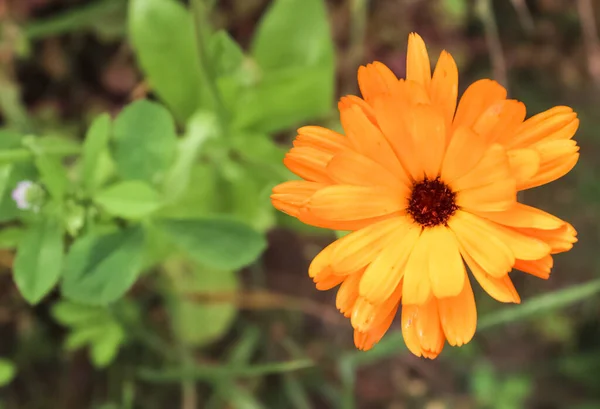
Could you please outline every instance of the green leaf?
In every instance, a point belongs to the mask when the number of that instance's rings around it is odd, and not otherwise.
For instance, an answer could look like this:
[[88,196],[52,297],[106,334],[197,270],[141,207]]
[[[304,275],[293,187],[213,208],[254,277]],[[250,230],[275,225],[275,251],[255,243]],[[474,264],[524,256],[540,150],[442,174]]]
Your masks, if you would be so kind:
[[23,297],[31,304],[37,304],[56,284],[60,276],[62,268],[64,247],[63,240],[63,231],[60,220],[53,214],[45,214],[42,218],[31,225],[19,243],[14,265],[14,280]]
[[51,312],[54,319],[61,324],[68,326],[86,326],[92,323],[97,324],[108,320],[109,318],[106,308],[76,303],[65,300],[61,300],[52,306]]
[[219,131],[216,117],[212,113],[201,111],[192,116],[188,123],[184,138],[180,140],[177,154],[175,162],[165,178],[164,185],[164,193],[170,202],[175,202],[183,195],[190,185],[191,174],[199,153],[204,145],[206,141],[217,136]]
[[153,183],[157,183],[161,180],[173,161],[177,145],[177,139],[174,122],[169,112],[159,104],[145,100],[140,100],[129,105],[117,117],[114,124],[114,156],[119,174],[126,179],[144,180]]
[[141,227],[131,227],[114,233],[99,235],[91,234],[76,240],[68,253],[61,290],[65,297],[81,303],[95,305],[104,305],[112,302],[119,298],[132,286],[140,272],[142,261],[144,236]]
[[173,262],[166,265],[175,287],[174,292],[169,303],[172,316],[173,327],[178,339],[191,346],[202,346],[217,340],[227,332],[233,323],[238,309],[233,302],[219,302],[203,301],[199,299],[194,299],[194,296],[204,296],[228,294],[234,294],[240,285],[236,272],[232,271],[216,271],[197,266],[192,263]]
[[161,205],[161,199],[159,193],[146,183],[133,180],[117,183],[97,192],[93,199],[95,203],[102,207],[111,215],[128,219],[140,219],[149,215],[158,209]]
[[91,355],[93,364],[98,368],[104,368],[113,361],[116,355],[125,339],[125,335],[123,329],[117,323],[106,327],[102,335],[94,340],[91,346]]
[[7,164],[3,164],[5,165],[0,165],[0,198],[5,197],[7,193],[12,193],[8,191],[8,187],[10,183],[11,179],[11,175],[13,170],[13,165]]
[[81,152],[81,148],[80,143],[74,140],[56,136],[44,136],[40,137],[26,136],[23,140],[23,144],[33,150],[35,153],[40,154],[63,157],[76,155]]
[[264,70],[271,71],[293,67],[328,66],[333,68],[334,54],[334,47],[326,8],[323,0],[274,0],[261,21],[252,43],[252,54]]
[[99,171],[102,153],[107,149],[111,131],[111,117],[107,114],[102,114],[95,119],[90,126],[85,137],[83,148],[83,153],[82,157],[83,165],[83,181],[84,185],[88,191],[92,191],[98,187]]
[[0,249],[12,249],[16,247],[26,231],[24,228],[18,227],[5,227],[0,230]]
[[328,115],[332,110],[334,95],[334,72],[331,66],[325,65],[312,67],[298,67],[265,75],[262,81],[255,86],[247,88],[239,93],[234,109],[233,128],[238,129],[248,129],[256,131],[269,133],[282,130],[305,122],[312,119]]
[[0,358],[0,386],[4,386],[10,383],[14,378],[16,374],[16,369],[12,361],[8,360],[9,359]]
[[210,108],[213,104],[205,90],[205,77],[202,71],[195,41],[195,33],[192,19],[185,7],[173,0],[131,0],[129,7],[129,34],[140,65],[145,73],[151,87],[174,113],[178,121],[186,122],[196,110],[202,107]]
[[70,183],[67,176],[66,169],[62,163],[61,159],[57,157],[53,157],[45,155],[38,155],[35,159],[35,163],[41,177],[43,183],[53,198],[60,202],[64,197]]
[[262,253],[266,246],[266,241],[264,237],[244,223],[233,220],[219,218],[207,219],[169,220],[160,221],[158,225],[169,235],[172,241],[184,250],[193,258],[201,264],[211,268],[227,270],[235,270],[251,263]]
[[223,30],[220,30],[211,35],[209,42],[210,53],[211,57],[211,63],[215,70],[217,75],[220,76],[235,74],[243,63],[245,58],[244,52],[238,43],[231,37],[227,31]]

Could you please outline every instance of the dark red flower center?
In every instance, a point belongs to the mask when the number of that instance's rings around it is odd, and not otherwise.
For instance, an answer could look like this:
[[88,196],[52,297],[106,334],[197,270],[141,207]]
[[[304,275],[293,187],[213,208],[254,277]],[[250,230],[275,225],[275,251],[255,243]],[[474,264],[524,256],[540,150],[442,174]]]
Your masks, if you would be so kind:
[[439,177],[431,180],[426,178],[422,181],[414,184],[408,205],[408,212],[417,223],[424,227],[431,227],[439,225],[445,225],[450,217],[455,213],[458,208],[456,204],[456,193],[451,190],[449,186],[442,182]]

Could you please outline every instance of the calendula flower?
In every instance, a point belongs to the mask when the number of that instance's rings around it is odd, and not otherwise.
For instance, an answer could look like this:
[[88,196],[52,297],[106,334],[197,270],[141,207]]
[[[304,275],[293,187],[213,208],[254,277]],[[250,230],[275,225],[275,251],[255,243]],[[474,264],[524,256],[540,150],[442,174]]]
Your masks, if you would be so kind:
[[275,207],[307,224],[352,232],[327,247],[311,262],[309,273],[319,290],[327,290],[339,285],[336,302],[338,308],[353,323],[355,344],[359,349],[368,350],[383,337],[401,308],[403,334],[407,347],[416,355],[434,359],[441,351],[446,341],[454,347],[470,342],[475,332],[477,319],[475,301],[466,266],[484,290],[500,302],[521,302],[508,273],[514,268],[542,278],[548,278],[552,264],[552,255],[570,249],[576,240],[574,227],[549,213],[517,202],[517,191],[542,185],[563,176],[574,166],[578,158],[576,143],[571,140],[578,126],[576,115],[569,107],[557,107],[525,120],[525,107],[520,101],[506,99],[506,91],[494,81],[482,80],[470,85],[457,105],[458,72],[452,56],[443,50],[432,75],[426,47],[419,35],[410,34],[407,56],[407,79],[399,79],[382,63],[374,63],[359,69],[358,79],[363,98],[352,96],[342,98],[338,106],[345,135],[324,128],[311,126],[301,128],[285,161],[286,166],[304,180],[286,182],[273,188],[272,201]]

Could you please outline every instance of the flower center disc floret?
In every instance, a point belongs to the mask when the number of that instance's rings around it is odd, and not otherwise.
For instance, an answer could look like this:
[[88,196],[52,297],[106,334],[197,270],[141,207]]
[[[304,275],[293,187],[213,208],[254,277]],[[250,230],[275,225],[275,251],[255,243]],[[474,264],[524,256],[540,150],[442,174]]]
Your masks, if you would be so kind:
[[456,204],[456,193],[451,190],[450,187],[443,182],[438,178],[434,179],[425,179],[414,184],[412,190],[408,205],[408,212],[417,223],[424,227],[433,227],[439,225],[445,225],[450,217],[455,213],[458,208]]

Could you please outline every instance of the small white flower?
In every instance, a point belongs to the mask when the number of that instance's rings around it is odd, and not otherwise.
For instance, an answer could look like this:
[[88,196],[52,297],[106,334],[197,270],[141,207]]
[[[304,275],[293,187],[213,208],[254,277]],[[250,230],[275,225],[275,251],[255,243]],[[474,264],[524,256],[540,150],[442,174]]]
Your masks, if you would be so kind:
[[12,197],[16,204],[18,208],[24,210],[31,209],[32,205],[28,199],[28,192],[34,184],[33,182],[26,180],[18,183],[16,187],[12,192]]

